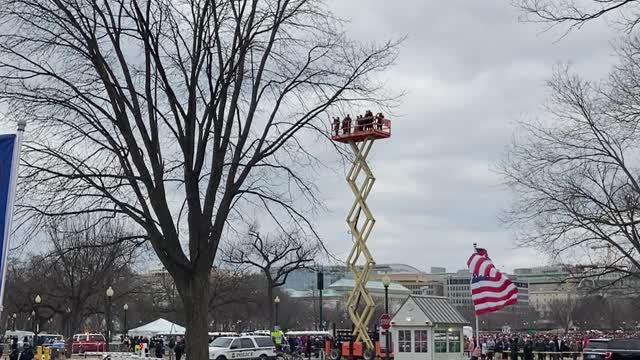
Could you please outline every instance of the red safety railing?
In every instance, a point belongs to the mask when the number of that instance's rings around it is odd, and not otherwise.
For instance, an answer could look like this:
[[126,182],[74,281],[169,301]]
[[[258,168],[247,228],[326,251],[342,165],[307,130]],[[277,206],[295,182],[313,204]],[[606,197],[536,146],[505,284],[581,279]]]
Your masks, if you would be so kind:
[[347,142],[354,141],[361,141],[367,138],[375,138],[379,139],[391,137],[391,120],[378,116],[372,116],[370,117],[364,117],[353,119],[343,119],[338,122],[334,121],[331,123],[332,139],[335,141]]

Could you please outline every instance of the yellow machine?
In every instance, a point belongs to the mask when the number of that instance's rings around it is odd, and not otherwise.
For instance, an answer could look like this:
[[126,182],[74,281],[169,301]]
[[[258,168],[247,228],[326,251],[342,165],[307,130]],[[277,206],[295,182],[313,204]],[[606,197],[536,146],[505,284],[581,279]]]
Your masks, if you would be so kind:
[[[368,327],[375,308],[375,304],[366,287],[370,273],[375,264],[373,257],[367,246],[367,241],[375,223],[375,219],[366,202],[375,181],[373,174],[367,162],[367,158],[375,140],[389,138],[391,134],[391,121],[384,118],[382,114],[374,115],[367,111],[366,116],[351,120],[348,116],[341,121],[334,118],[332,140],[349,144],[354,154],[353,162],[347,177],[347,181],[355,197],[354,202],[347,216],[347,221],[354,241],[352,249],[347,259],[347,266],[353,274],[355,284],[347,302],[348,312],[354,326],[353,337],[367,348],[371,349],[375,348],[368,331]],[[362,214],[364,221],[359,221]],[[365,303],[359,307],[361,301]],[[363,265],[358,263],[363,260]]]

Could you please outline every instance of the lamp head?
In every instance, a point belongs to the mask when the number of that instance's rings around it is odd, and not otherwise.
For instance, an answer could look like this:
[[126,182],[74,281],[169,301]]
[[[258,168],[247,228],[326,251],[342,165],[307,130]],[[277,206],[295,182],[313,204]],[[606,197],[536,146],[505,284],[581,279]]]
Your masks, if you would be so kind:
[[113,297],[114,293],[113,287],[109,286],[106,291],[106,296],[109,298]]
[[277,296],[274,298],[274,302],[275,304],[279,304],[280,303],[280,299],[279,296]]
[[42,300],[43,299],[39,296],[41,295],[36,295],[35,299],[35,303],[37,304],[41,304]]
[[124,304],[123,307],[124,311],[127,311],[129,308],[128,304]]
[[389,276],[385,275],[382,279],[382,284],[383,282],[384,287],[389,287],[389,286],[391,282],[391,280]]

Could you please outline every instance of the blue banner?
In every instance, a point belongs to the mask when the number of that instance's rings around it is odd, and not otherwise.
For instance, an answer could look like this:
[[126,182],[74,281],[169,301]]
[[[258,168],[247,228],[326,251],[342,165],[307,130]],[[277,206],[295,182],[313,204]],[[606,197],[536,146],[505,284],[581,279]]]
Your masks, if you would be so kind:
[[[10,222],[14,196],[10,193],[14,191],[11,186],[12,180],[12,173],[16,167],[13,165],[16,140],[16,134],[5,134],[0,136],[0,272],[0,294],[4,294],[6,264],[9,246]],[[3,299],[0,300],[1,305]]]

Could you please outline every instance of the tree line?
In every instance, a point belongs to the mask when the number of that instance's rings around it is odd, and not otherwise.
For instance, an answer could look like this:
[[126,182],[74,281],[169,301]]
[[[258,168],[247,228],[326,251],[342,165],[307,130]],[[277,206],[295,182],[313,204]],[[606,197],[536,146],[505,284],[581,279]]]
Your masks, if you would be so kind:
[[[7,288],[2,323],[9,329],[14,327],[31,331],[35,326],[33,311],[37,309],[37,318],[42,327],[69,336],[76,332],[102,331],[106,328],[107,288],[112,286],[114,293],[111,303],[115,330],[124,331],[124,304],[128,306],[127,323],[129,328],[163,317],[181,324],[186,324],[185,305],[178,293],[175,281],[166,270],[146,271],[150,249],[146,242],[130,235],[125,224],[112,221],[101,223],[89,216],[81,216],[74,221],[54,222],[47,225],[46,237],[40,241],[40,249],[10,258],[6,284]],[[315,328],[317,311],[306,302],[290,298],[280,288],[293,271],[314,266],[320,251],[314,242],[306,242],[299,233],[260,233],[254,224],[246,234],[224,248],[224,257],[209,270],[209,294],[207,306],[208,330],[229,331],[240,329],[271,329],[275,322],[273,298],[277,295],[282,301],[279,314],[280,325],[301,328]],[[39,306],[33,302],[37,294],[44,300]]]

